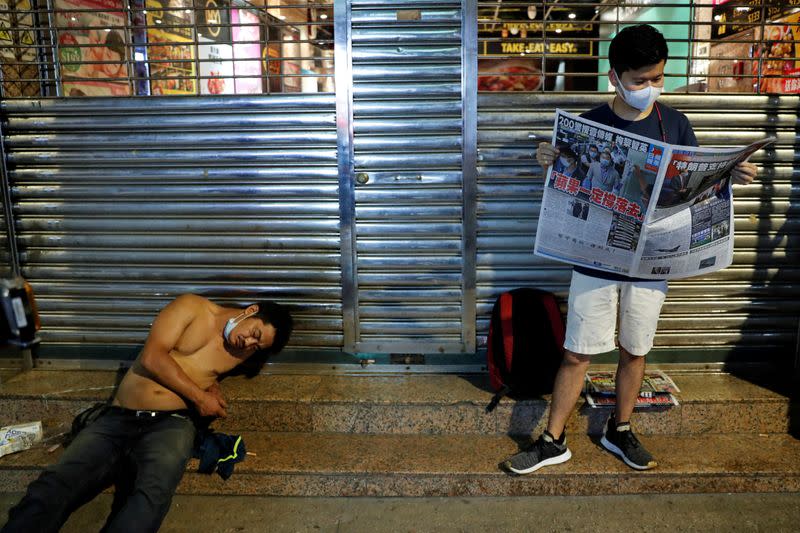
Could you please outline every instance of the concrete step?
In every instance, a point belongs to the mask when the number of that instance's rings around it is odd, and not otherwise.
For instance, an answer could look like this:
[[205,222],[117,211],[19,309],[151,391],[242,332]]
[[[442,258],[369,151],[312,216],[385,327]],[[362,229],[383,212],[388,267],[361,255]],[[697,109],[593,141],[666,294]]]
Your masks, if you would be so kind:
[[[484,409],[493,395],[485,375],[261,375],[249,380],[239,377],[224,380],[222,387],[229,404],[229,417],[216,423],[219,430],[226,432],[257,431],[386,434],[420,434],[527,435],[542,431],[546,418],[549,398],[515,401],[506,397],[493,413],[487,414]],[[727,373],[674,370],[668,372],[682,390],[677,396],[681,405],[673,408],[641,410],[634,415],[635,430],[641,435],[780,434],[788,431],[790,402],[785,388],[775,384],[775,376],[736,376]],[[51,433],[67,429],[73,416],[92,403],[107,399],[114,389],[115,372],[82,370],[34,370],[5,380],[0,386],[0,424],[42,420]],[[570,433],[599,434],[609,413],[608,409],[593,409],[581,404],[567,426]]]
[[[314,532],[318,533],[481,532],[528,533],[532,531],[553,532],[592,533],[599,531],[703,533],[714,532],[743,532],[796,533],[800,493],[745,493],[741,494],[621,495],[574,497],[534,497],[384,498],[246,497],[177,495],[158,533],[194,533],[194,524],[202,524],[205,532],[272,533]],[[112,495],[102,494],[74,513],[60,533],[83,533],[101,530],[110,511]],[[0,494],[0,528],[4,522],[7,510],[21,498],[21,494]]]
[[[488,435],[434,435],[248,432],[243,434],[248,451],[256,454],[236,465],[234,474],[227,482],[216,476],[196,473],[197,461],[190,462],[178,494],[289,496],[490,496],[650,494],[681,493],[800,492],[800,441],[786,435],[736,435],[714,434],[699,436],[653,435],[641,439],[659,462],[658,468],[644,472],[634,471],[600,448],[596,438],[581,434],[567,435],[573,459],[564,464],[546,468],[526,476],[511,476],[499,470],[498,463],[518,450],[517,442],[508,436]],[[55,461],[62,449],[48,453],[44,446],[0,458],[0,492],[21,492],[45,465]]]

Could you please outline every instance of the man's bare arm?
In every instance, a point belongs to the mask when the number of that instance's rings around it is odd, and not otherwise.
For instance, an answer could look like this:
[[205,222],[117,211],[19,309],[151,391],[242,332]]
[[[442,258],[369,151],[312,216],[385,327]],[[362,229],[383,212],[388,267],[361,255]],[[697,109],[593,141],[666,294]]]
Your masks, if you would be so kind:
[[177,298],[163,309],[155,319],[139,359],[141,366],[159,383],[194,404],[200,416],[227,416],[221,396],[212,392],[202,390],[183,370],[169,353],[176,345],[182,334],[197,315],[198,306],[197,297],[192,295],[184,295]]

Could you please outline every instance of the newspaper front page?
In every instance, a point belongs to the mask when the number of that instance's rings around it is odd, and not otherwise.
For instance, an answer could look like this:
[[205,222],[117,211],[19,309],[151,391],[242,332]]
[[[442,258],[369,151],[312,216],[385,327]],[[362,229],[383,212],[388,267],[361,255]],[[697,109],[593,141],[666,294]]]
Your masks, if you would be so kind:
[[730,173],[734,166],[773,141],[774,137],[761,140],[744,147],[725,149],[678,146],[633,134],[579,117],[559,109],[556,113],[553,143],[560,151],[560,156],[548,170],[534,249],[536,255],[564,262],[633,277],[655,279],[676,279],[708,273],[730,266],[733,255],[733,213]]

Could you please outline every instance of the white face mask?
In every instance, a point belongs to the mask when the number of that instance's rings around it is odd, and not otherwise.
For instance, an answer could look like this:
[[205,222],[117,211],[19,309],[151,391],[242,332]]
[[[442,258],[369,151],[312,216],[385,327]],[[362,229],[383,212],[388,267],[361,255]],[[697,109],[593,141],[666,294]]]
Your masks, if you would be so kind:
[[244,311],[236,316],[229,319],[226,323],[223,333],[224,338],[230,345],[232,342],[230,339],[230,335],[235,327],[243,320],[247,318],[253,314],[247,316],[246,311]]
[[622,84],[620,76],[615,72],[617,83],[616,87],[624,101],[633,108],[643,111],[649,108],[656,100],[662,92],[663,88],[650,85],[645,88],[637,90],[628,90]]
[[571,166],[571,162],[562,156],[560,156],[559,159],[560,164],[565,168],[569,168]]

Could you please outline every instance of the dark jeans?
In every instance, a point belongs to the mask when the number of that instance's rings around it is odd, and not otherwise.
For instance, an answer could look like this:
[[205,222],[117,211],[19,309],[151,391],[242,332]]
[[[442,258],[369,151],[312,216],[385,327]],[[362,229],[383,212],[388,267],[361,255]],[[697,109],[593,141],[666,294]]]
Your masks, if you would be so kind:
[[100,492],[111,485],[116,484],[112,510],[104,528],[108,532],[156,532],[168,512],[173,494],[184,472],[187,461],[191,456],[196,431],[193,422],[185,415],[160,413],[154,417],[137,416],[135,412],[114,407],[81,431],[65,451],[57,463],[46,468],[39,478],[31,483],[25,496],[9,513],[9,520],[0,533],[23,532],[57,532],[74,510],[91,500]]

